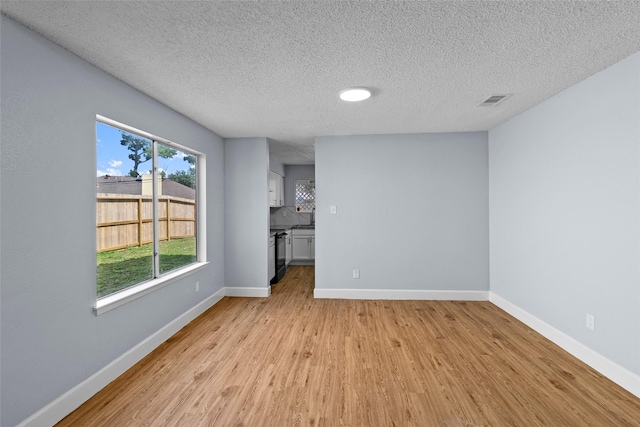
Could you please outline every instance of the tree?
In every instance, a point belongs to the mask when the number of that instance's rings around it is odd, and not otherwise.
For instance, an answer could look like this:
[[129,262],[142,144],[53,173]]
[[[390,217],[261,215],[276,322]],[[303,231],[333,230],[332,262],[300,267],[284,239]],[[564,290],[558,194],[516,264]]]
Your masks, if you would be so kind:
[[172,173],[168,175],[168,179],[181,184],[195,189],[196,179],[195,169],[190,168],[189,171],[182,170]]
[[189,155],[182,158],[192,166],[186,171],[182,170],[176,172],[169,175],[168,178],[173,181],[189,187],[195,189],[196,185],[196,168],[195,170],[196,157],[192,155]]
[[[150,140],[122,132],[121,145],[126,146],[128,150],[132,152],[128,157],[134,162],[134,166],[132,170],[130,170],[129,175],[135,177],[139,176],[138,168],[140,164],[144,163],[152,159],[153,155],[152,145]],[[158,145],[158,156],[162,158],[173,158],[177,153],[177,151],[163,145]]]

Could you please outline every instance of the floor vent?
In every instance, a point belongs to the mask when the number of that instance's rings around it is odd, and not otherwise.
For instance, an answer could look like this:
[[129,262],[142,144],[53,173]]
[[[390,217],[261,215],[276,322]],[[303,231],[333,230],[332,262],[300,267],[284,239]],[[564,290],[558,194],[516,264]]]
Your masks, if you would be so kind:
[[492,107],[497,105],[512,95],[510,94],[504,94],[502,95],[493,95],[489,97],[479,104],[478,106],[487,106]]

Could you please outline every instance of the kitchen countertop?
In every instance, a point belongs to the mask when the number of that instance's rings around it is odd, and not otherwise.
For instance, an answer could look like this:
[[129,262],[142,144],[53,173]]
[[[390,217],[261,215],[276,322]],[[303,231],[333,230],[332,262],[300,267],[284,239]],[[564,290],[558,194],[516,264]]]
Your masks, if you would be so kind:
[[278,233],[287,232],[289,232],[293,230],[315,230],[315,225],[294,225],[296,226],[292,226],[285,228],[270,228],[270,236],[274,236]]
[[271,228],[270,231],[270,236],[273,236],[279,233],[285,232],[289,232],[293,229],[291,228]]
[[311,230],[315,229],[315,225],[293,225],[295,226],[285,227],[287,228],[274,227],[270,228],[270,232],[274,233],[281,232],[291,231],[293,229],[304,229]]

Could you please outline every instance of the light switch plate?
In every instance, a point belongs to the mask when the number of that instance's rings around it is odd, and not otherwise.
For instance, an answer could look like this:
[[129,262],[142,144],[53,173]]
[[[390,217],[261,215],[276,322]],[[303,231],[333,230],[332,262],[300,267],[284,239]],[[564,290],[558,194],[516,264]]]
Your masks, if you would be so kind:
[[337,214],[337,206],[335,205],[331,205],[330,208],[330,214],[335,214],[333,215]]

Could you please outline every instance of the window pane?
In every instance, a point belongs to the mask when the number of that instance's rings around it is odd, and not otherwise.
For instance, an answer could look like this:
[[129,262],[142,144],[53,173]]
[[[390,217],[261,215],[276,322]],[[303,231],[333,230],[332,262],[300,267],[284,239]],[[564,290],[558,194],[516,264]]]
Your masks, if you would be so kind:
[[97,180],[96,184],[97,198],[97,296],[100,298],[153,278],[153,258],[152,195],[148,172],[151,168],[152,141],[107,125],[97,122],[96,142],[97,162]]
[[160,250],[159,255],[160,274],[197,262],[196,243],[196,157],[188,153],[173,149],[162,144],[158,144],[158,172],[161,177],[161,181],[158,186],[159,190],[158,196],[159,204],[158,209]]
[[295,197],[296,211],[301,212],[311,212],[315,207],[315,181],[311,180],[295,180]]

